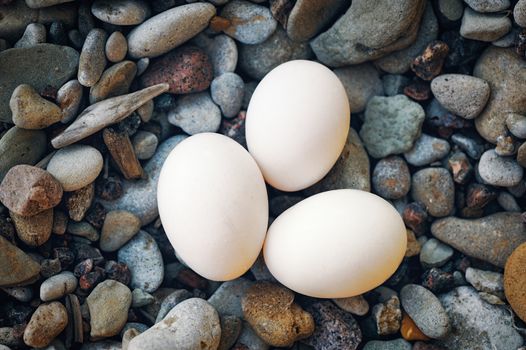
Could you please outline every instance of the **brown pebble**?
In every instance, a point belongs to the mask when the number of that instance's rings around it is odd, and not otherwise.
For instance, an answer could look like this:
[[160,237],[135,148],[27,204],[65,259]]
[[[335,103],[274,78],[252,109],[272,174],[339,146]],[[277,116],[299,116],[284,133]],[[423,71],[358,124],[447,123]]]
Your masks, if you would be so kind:
[[482,184],[474,183],[468,187],[466,199],[466,203],[467,207],[474,209],[481,209],[485,207],[488,203],[497,198],[497,193],[489,188],[488,186]]
[[466,154],[462,152],[456,152],[451,155],[448,159],[447,165],[449,170],[451,171],[453,176],[453,180],[457,183],[461,184],[465,184],[469,179],[473,171],[473,168]]
[[244,317],[258,335],[267,343],[273,346],[282,347],[287,347],[292,345],[296,341],[310,336],[314,331],[314,321],[311,315],[294,302],[294,293],[285,288],[269,282],[257,282],[248,289],[242,300],[242,308]]
[[66,205],[68,212],[70,218],[75,221],[81,221],[84,217],[87,211],[91,205],[94,198],[95,191],[95,187],[94,183],[92,183],[78,190],[71,192],[67,193]]
[[293,7],[295,2],[291,0],[270,0],[269,5],[270,3],[270,10],[273,16],[281,25],[285,30],[287,27],[287,23],[289,15]]
[[504,290],[506,298],[517,316],[526,322],[526,247],[526,243],[523,243],[514,250],[507,260],[504,271]]
[[409,97],[416,101],[425,101],[430,98],[431,92],[430,85],[420,80],[416,80],[408,85],[404,88],[404,94]]
[[404,313],[403,316],[401,325],[400,332],[403,338],[409,341],[420,340],[429,340],[430,338],[425,335],[418,327],[410,317],[408,314]]
[[214,16],[210,21],[209,26],[211,30],[218,33],[229,28],[231,26],[231,22],[229,19],[222,17],[218,16]]
[[427,222],[428,215],[424,205],[420,203],[416,202],[412,202],[405,207],[402,215],[405,225],[411,229],[418,237],[426,232],[427,225],[426,220]]
[[29,246],[39,246],[45,243],[51,237],[53,222],[53,209],[51,208],[33,216],[29,217],[19,215],[13,212],[9,212],[15,226],[19,239]]
[[107,128],[103,130],[103,139],[112,157],[119,169],[126,179],[140,179],[145,174],[140,163],[136,156],[130,139],[127,132],[123,131],[118,131],[113,128]]
[[125,57],[128,49],[127,41],[124,35],[120,31],[116,31],[111,34],[106,42],[105,47],[105,51],[107,59],[111,62],[118,62],[122,61]]
[[412,231],[408,229],[406,230],[407,236],[407,245],[405,255],[405,257],[411,257],[415,256],[419,254],[421,249],[421,245],[419,241],[417,240],[415,235],[413,231]]
[[52,233],[53,233],[57,235],[64,235],[67,227],[68,221],[68,216],[61,210],[54,210]]
[[40,168],[28,165],[17,165],[10,169],[3,180],[0,186],[0,201],[11,211],[19,215],[26,216],[30,216],[35,215],[58,204],[62,198],[63,190],[59,182],[48,172]]
[[423,53],[415,58],[411,64],[412,71],[421,79],[429,81],[440,74],[445,59],[449,52],[449,48],[446,43],[438,40],[428,43],[428,46],[424,49]]
[[6,239],[0,236],[0,286],[4,287],[26,285],[33,282],[39,278],[40,265],[32,259],[32,258]]
[[43,304],[38,307],[32,316],[27,326],[24,331],[23,339],[25,344],[32,347],[41,348],[48,346],[53,340],[57,336],[64,330],[68,322],[68,317],[66,308],[59,302],[55,301],[47,304]]
[[161,58],[152,62],[147,70],[141,77],[141,81],[144,87],[146,87],[161,83],[169,83],[169,88],[168,92],[175,94],[181,94],[199,92],[207,89],[213,78],[213,67],[208,57],[204,51],[196,47],[186,46],[172,51]]

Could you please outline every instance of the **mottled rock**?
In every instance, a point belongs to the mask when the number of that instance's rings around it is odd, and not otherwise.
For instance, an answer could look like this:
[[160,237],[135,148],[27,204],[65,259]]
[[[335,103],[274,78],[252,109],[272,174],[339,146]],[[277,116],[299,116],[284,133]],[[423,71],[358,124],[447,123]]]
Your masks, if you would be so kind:
[[505,266],[503,284],[506,298],[514,311],[522,320],[526,320],[526,311],[525,302],[526,294],[524,289],[525,277],[524,271],[526,260],[526,244],[520,244],[513,252],[508,259]]
[[81,52],[79,62],[79,68],[77,78],[80,84],[87,87],[91,87],[95,85],[100,78],[106,65],[105,47],[107,38],[107,34],[104,30],[95,28],[91,30],[88,34],[84,42]]
[[410,343],[403,339],[397,339],[393,340],[385,341],[376,340],[368,341],[363,348],[363,350],[411,350],[411,343]]
[[24,129],[43,129],[61,120],[62,116],[61,109],[55,104],[43,98],[30,86],[26,84],[22,84],[15,89],[10,99],[9,104],[12,114],[13,123],[17,126]]
[[411,184],[411,177],[407,163],[402,158],[395,156],[391,156],[380,160],[375,167],[372,176],[372,184],[375,192],[384,198],[389,199],[398,199],[404,197],[409,192]]
[[513,16],[516,23],[523,28],[526,27],[526,1],[524,0],[519,0],[516,4],[513,10]]
[[515,136],[519,138],[524,139],[526,138],[526,116],[519,114],[515,113],[511,113],[507,115],[506,120],[506,125],[509,131]]
[[48,304],[42,304],[36,309],[23,333],[23,339],[25,344],[32,347],[41,348],[48,346],[53,340],[57,336],[64,330],[68,322],[68,317],[66,309],[60,302],[52,302]]
[[397,333],[399,330],[401,325],[402,315],[399,298],[395,295],[394,295],[384,302],[379,303],[375,305],[372,309],[372,316],[376,326],[376,332],[380,335],[388,335]]
[[465,279],[476,289],[480,292],[489,293],[498,297],[504,299],[503,274],[498,272],[488,271],[467,267],[465,274]]
[[97,83],[91,87],[89,97],[90,103],[93,104],[108,98],[125,94],[129,92],[130,86],[136,74],[137,70],[136,64],[131,61],[123,61],[113,65],[104,71]]
[[212,82],[210,87],[211,89],[211,98],[221,109],[222,114],[226,117],[229,118],[235,117],[240,111],[244,94],[244,83],[241,77],[234,73],[225,73],[215,78]]
[[500,14],[483,14],[475,11],[468,7],[466,7],[462,19],[462,23],[460,29],[460,34],[464,37],[468,39],[490,42],[499,39],[510,31],[512,26],[511,20],[507,17]]
[[39,23],[31,23],[27,25],[27,26],[22,37],[14,44],[14,48],[29,47],[46,42],[46,29],[44,25]]
[[428,268],[433,267],[439,267],[444,265],[452,257],[454,252],[452,248],[448,246],[433,238],[431,238],[424,243],[421,250],[420,255],[420,261],[424,267]]
[[414,200],[423,203],[431,216],[440,217],[450,215],[454,209],[455,199],[455,192],[454,183],[450,173],[445,168],[425,168],[413,174],[411,189],[411,194]]
[[512,158],[499,156],[494,149],[487,151],[482,155],[478,164],[478,172],[480,176],[486,183],[497,186],[510,187],[519,184],[523,176],[523,168]]
[[142,23],[150,14],[150,9],[148,4],[146,1],[138,0],[96,0],[91,7],[91,12],[95,17],[104,22],[116,25],[136,25]]
[[154,134],[147,131],[140,130],[133,136],[132,143],[133,147],[136,155],[138,159],[142,160],[146,159],[150,159],[154,154],[156,150],[159,142],[158,137]]
[[227,350],[232,348],[239,336],[241,332],[242,327],[242,323],[241,319],[235,316],[228,315],[220,317],[221,334],[221,338],[220,343],[217,350]]
[[77,279],[72,272],[68,271],[64,271],[59,274],[50,277],[43,282],[40,287],[40,299],[45,302],[59,299],[66,295],[74,292],[77,286]]
[[370,99],[374,96],[384,96],[383,84],[375,67],[369,63],[365,63],[363,64],[335,69],[334,72],[343,84],[349,100],[349,105],[352,113],[362,112]]
[[178,103],[174,110],[168,114],[168,121],[172,124],[181,128],[187,133],[191,135],[204,132],[216,132],[219,128],[221,121],[221,111],[213,102],[208,92],[202,92],[183,96],[178,99]]
[[450,152],[450,144],[445,140],[424,134],[421,135],[414,144],[413,148],[409,151],[404,153],[404,156],[408,163],[415,166],[421,166],[428,165],[445,157]]
[[37,214],[30,217],[19,215],[13,212],[10,212],[10,216],[16,229],[17,234],[19,239],[29,246],[39,246],[48,241],[52,233],[53,219],[53,208],[47,209]]
[[92,203],[95,196],[95,187],[94,183],[91,183],[86,186],[78,190],[68,193],[65,203],[67,208],[69,217],[75,221],[81,221],[85,216]]
[[0,286],[4,287],[24,285],[34,282],[39,276],[40,269],[40,265],[29,256],[24,253],[23,251],[12,244],[6,239],[0,235],[0,264],[3,268],[0,271]]
[[204,50],[212,63],[214,74],[216,77],[228,72],[234,72],[236,68],[238,60],[238,49],[235,40],[226,35],[222,34],[216,36],[212,38],[210,38],[203,34],[196,36],[192,43]]

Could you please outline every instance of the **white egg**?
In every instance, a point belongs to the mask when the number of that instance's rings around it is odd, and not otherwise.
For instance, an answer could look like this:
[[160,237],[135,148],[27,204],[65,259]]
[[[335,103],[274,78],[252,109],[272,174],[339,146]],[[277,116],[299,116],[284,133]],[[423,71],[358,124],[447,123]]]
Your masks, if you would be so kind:
[[304,60],[288,61],[275,68],[264,77],[255,90],[250,101],[246,116],[246,138],[249,151],[259,165],[265,179],[271,186],[284,191],[295,191],[303,189],[319,181],[331,168],[338,158],[344,146],[350,125],[350,110],[347,96],[344,88],[337,76],[328,68],[318,63]]
[[393,206],[379,196],[360,190],[343,189],[320,193],[304,200],[285,211],[273,222],[268,231],[264,247],[264,259],[269,270],[278,281],[292,290],[309,296],[323,298],[341,298],[359,295],[380,285],[396,271],[404,256],[407,242],[406,231],[402,218]]
[[244,274],[255,261],[262,247],[268,222],[268,201],[264,179],[256,163],[250,155],[241,145],[229,138],[220,134],[202,133],[190,137],[178,144],[166,159],[161,171],[158,186],[158,202],[160,218],[167,235],[177,254],[190,268],[207,279],[219,281],[231,280]]

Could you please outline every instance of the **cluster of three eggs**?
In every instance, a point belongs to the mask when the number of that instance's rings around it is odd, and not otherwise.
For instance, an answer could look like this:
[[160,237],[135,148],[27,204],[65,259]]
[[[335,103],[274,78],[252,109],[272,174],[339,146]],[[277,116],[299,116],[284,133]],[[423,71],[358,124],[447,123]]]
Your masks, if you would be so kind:
[[326,175],[337,160],[345,144],[350,125],[350,110],[345,90],[335,74],[323,65],[309,61],[291,61],[276,67],[260,82],[251,99],[246,118],[246,135],[248,152],[238,143],[223,135],[208,133],[194,135],[183,141],[171,152],[162,168],[158,186],[158,200],[160,217],[165,230],[180,260],[205,278],[218,281],[231,280],[244,274],[252,265],[262,250],[267,267],[275,278],[290,289],[308,296],[334,298],[358,295],[381,284],[396,270],[405,253],[406,235],[402,218],[388,202],[368,192],[347,189],[324,192],[308,198],[295,205],[276,218],[268,229],[268,200],[265,182],[281,191],[298,191],[314,184]]

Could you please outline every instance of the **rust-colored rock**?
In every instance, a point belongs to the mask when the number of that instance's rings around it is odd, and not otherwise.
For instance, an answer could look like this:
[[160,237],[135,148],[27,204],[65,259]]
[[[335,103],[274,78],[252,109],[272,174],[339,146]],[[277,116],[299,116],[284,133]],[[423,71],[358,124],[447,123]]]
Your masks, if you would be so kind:
[[445,59],[449,52],[449,48],[446,43],[438,40],[428,43],[428,46],[424,49],[423,53],[415,58],[411,64],[412,71],[421,79],[429,81],[440,74]]
[[523,321],[526,321],[526,243],[523,243],[515,249],[506,262],[504,273],[504,289],[505,295],[513,310]]
[[4,287],[26,285],[34,282],[39,277],[40,265],[21,250],[0,235],[0,287]]
[[147,70],[141,77],[141,83],[146,87],[161,83],[169,83],[169,92],[173,94],[181,94],[199,92],[207,89],[213,78],[213,67],[208,57],[204,51],[196,47],[190,46],[186,46],[172,51],[161,58],[152,62]]
[[409,341],[420,340],[429,340],[430,338],[425,335],[417,326],[412,319],[408,315],[404,313],[403,316],[401,325],[400,332],[403,338]]
[[91,205],[94,198],[95,192],[95,186],[93,182],[78,190],[68,193],[66,201],[66,205],[68,212],[70,218],[75,221],[81,221],[84,217],[87,211]]
[[13,212],[10,212],[11,219],[13,220],[19,239],[29,246],[39,246],[45,243],[51,236],[53,224],[53,209],[51,208],[31,217],[21,216]]
[[6,175],[0,186],[0,201],[11,211],[19,215],[26,216],[32,216],[57,205],[62,198],[63,190],[60,184],[51,174],[44,170],[34,166],[26,165],[17,165],[10,169]]
[[144,174],[142,167],[136,156],[133,146],[127,132],[123,131],[119,131],[113,128],[106,128],[103,132],[103,140],[119,169],[126,179],[140,179]]

